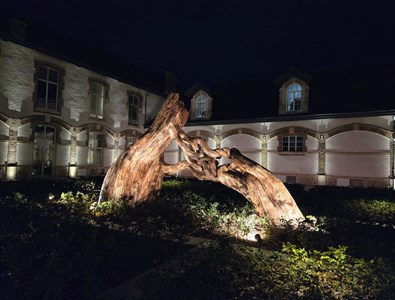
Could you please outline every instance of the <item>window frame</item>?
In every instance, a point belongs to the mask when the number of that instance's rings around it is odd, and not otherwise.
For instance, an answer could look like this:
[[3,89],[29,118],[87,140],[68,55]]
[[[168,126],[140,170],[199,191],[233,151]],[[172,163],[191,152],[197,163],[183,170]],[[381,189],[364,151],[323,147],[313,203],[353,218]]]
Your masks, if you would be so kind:
[[[106,136],[104,132],[98,131],[90,131],[86,134],[88,134],[88,150],[87,161],[87,165],[94,166],[102,166],[103,164],[104,154],[105,142]],[[93,155],[98,151],[100,151],[99,158],[98,163],[95,159],[97,155]],[[98,137],[102,140],[100,144],[99,141]]]
[[[277,150],[279,153],[288,154],[302,154],[306,152],[307,152],[306,139],[307,141],[307,135],[303,134],[285,134],[278,136],[278,142],[279,142]],[[298,144],[298,139],[300,140]],[[292,150],[292,146],[293,148],[295,150]],[[287,139],[287,141],[284,140]],[[294,139],[294,141],[291,140]]]
[[[287,80],[283,83],[279,89],[279,105],[278,109],[279,114],[296,114],[305,113],[309,111],[309,92],[310,88],[307,82],[295,76],[293,76]],[[296,97],[288,97],[288,88],[291,89],[293,84],[298,84],[301,88],[300,99],[300,103],[298,98],[297,105],[292,104],[291,109],[290,108],[290,100]]]
[[[108,83],[107,83],[102,80],[95,78],[89,78],[89,104],[90,102],[89,110],[90,118],[101,120],[105,119],[104,118],[104,114],[105,110],[104,108],[105,104],[108,100],[108,95],[109,87]],[[100,95],[100,91],[98,91],[99,86],[103,87],[102,95]],[[92,110],[93,106],[93,99],[95,102],[95,109],[94,111]],[[95,91],[93,88],[94,84],[95,86]]]
[[363,180],[362,179],[358,179],[352,178],[351,180],[350,178],[349,185],[351,187],[359,188],[364,187],[363,182]]
[[[286,89],[286,98],[287,112],[299,112],[301,111],[302,97],[303,90],[302,86],[298,83],[293,83],[289,85],[288,85]],[[293,90],[291,90],[295,87],[297,87],[297,89]],[[299,96],[297,98],[296,94],[297,95]]]
[[203,119],[207,117],[208,103],[208,98],[206,95],[202,94],[196,97],[196,118],[199,119]]
[[[36,124],[32,124],[32,130],[33,152],[33,175],[41,177],[54,175],[56,156],[56,151],[58,136],[58,128],[50,124],[44,124],[38,123]],[[48,138],[52,132],[52,138],[48,140]],[[46,154],[46,157],[41,156]],[[41,144],[37,142],[40,140]],[[50,162],[49,165],[46,163]],[[38,133],[42,133],[41,135]],[[44,169],[49,168],[46,170]]]
[[[43,112],[57,115],[61,115],[61,110],[63,106],[63,100],[62,95],[64,87],[64,69],[56,65],[43,61],[35,60],[34,63],[35,70],[34,77],[35,88],[33,94],[33,110],[36,112]],[[55,93],[56,97],[55,102],[54,99],[49,99],[50,86],[55,86],[56,90]],[[44,83],[45,87],[45,98],[39,98],[40,90],[40,83]],[[50,71],[56,72],[57,76],[57,82],[53,81],[50,77]],[[42,69],[46,69],[46,78],[41,78],[40,75]],[[53,102],[51,106],[48,105],[49,102]],[[44,105],[40,104],[40,101],[44,103]]]
[[198,92],[194,93],[192,98],[191,99],[191,104],[190,117],[189,117],[191,121],[198,121],[209,120],[212,118],[213,108],[213,99],[208,93],[203,90],[199,90]]
[[[141,99],[139,96],[133,93],[128,93],[128,124],[135,125],[137,125],[139,120],[139,114]],[[135,114],[135,117],[132,115]],[[133,102],[131,101],[132,99],[133,101]]]

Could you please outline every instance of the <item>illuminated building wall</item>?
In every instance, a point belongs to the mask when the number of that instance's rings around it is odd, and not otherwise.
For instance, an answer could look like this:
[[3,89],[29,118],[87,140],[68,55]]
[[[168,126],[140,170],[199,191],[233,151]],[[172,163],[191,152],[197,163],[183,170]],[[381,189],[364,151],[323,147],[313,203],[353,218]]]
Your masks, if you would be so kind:
[[[146,130],[143,125],[147,121],[151,121],[158,112],[164,100],[164,96],[126,82],[93,71],[76,63],[57,58],[13,42],[0,39],[0,179],[11,179],[31,177],[103,175],[116,158]],[[189,135],[203,137],[211,148],[226,147],[238,148],[244,155],[266,167],[285,182],[309,185],[356,185],[385,187],[393,183],[394,154],[393,137],[393,114],[382,114],[377,116],[304,118],[284,121],[280,117],[276,120],[232,122],[210,122],[206,115],[201,125],[198,118],[187,124],[184,129]],[[61,108],[58,113],[34,109],[37,62],[43,62],[61,69],[64,75],[61,87]],[[91,117],[90,96],[90,83],[93,79],[106,85],[106,94],[102,119]],[[287,136],[299,136],[303,138],[302,151],[284,151],[282,143]],[[176,163],[184,158],[177,144],[173,141],[164,155],[165,162]],[[138,117],[132,124],[128,119],[128,98],[131,94],[139,97]],[[208,95],[209,106],[217,100],[215,96],[199,91],[187,97],[189,101],[197,95]],[[208,107],[209,116],[215,117],[215,111]],[[220,159],[220,164],[227,163],[228,159]],[[280,98],[284,93],[284,87],[280,88]],[[181,176],[187,176],[188,172],[182,172]],[[279,105],[284,104],[283,98]]]
[[[386,116],[355,118],[310,120],[289,122],[268,122],[263,127],[261,123],[228,124],[199,126],[186,126],[184,131],[194,133],[198,132],[202,136],[212,136],[218,140],[221,147],[231,147],[238,148],[246,156],[265,166],[284,182],[294,182],[308,186],[315,185],[357,185],[381,187],[387,187],[391,182],[391,168],[392,164],[391,143],[391,133],[392,115]],[[289,152],[279,151],[279,137],[285,133],[299,131],[306,134],[306,151],[300,152]],[[173,163],[178,162],[176,146],[173,144],[165,156],[167,161]],[[210,147],[213,148],[218,147],[212,137]],[[221,159],[221,163],[228,163],[227,159]],[[325,124],[325,130],[323,133],[321,124]]]
[[[164,101],[163,95],[149,91],[90,70],[85,68],[16,43],[0,39],[0,141],[0,179],[11,179],[41,176],[76,176],[104,174],[111,164],[125,147],[127,138],[140,136],[144,131],[144,121],[151,119]],[[61,91],[58,102],[61,107],[59,112],[35,109],[37,61],[63,70],[63,85],[57,85]],[[104,114],[102,119],[90,117],[90,82],[92,78],[101,82],[106,86],[106,97],[104,103]],[[131,125],[128,119],[128,96],[131,92],[139,98],[138,118]],[[89,137],[92,132],[99,133],[99,142],[90,141]]]

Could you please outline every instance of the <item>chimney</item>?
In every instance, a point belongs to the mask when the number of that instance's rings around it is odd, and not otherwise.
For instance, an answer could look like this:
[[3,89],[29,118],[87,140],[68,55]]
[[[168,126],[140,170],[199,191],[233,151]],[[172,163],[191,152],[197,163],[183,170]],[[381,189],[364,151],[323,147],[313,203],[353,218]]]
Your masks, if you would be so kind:
[[165,93],[168,94],[172,93],[177,91],[177,77],[175,73],[171,71],[166,71],[165,74]]
[[13,18],[9,20],[10,24],[10,34],[14,37],[21,40],[25,40],[26,35],[26,31],[27,23],[24,22],[20,20]]

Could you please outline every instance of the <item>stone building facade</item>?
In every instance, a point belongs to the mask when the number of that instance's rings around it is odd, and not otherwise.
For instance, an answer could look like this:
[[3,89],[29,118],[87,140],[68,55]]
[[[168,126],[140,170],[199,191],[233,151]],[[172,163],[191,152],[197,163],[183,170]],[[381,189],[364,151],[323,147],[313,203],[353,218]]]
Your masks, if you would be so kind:
[[0,179],[10,179],[32,177],[65,176],[79,176],[104,174],[116,157],[139,136],[144,132],[144,123],[150,121],[163,103],[163,93],[150,90],[121,79],[114,78],[103,72],[94,71],[80,63],[38,50],[23,39],[15,39],[12,35],[0,38]]
[[[310,75],[293,67],[273,79],[208,88],[197,83],[181,94],[184,100],[190,107],[190,119],[184,129],[190,136],[203,136],[212,148],[225,147],[235,147],[248,157],[264,166],[285,182],[302,184],[307,186],[318,185],[394,187],[394,131],[395,69],[393,65],[370,68],[335,70]],[[0,41],[0,179],[6,180],[30,177],[69,176],[87,176],[104,174],[114,160],[147,129],[159,110],[166,96],[165,90],[137,80],[132,80],[67,57],[29,43],[23,34],[18,36],[3,32]],[[182,153],[174,141],[167,149],[164,159],[169,163],[175,163],[183,159]],[[179,176],[189,176],[185,171]],[[226,158],[219,163],[226,163]]]

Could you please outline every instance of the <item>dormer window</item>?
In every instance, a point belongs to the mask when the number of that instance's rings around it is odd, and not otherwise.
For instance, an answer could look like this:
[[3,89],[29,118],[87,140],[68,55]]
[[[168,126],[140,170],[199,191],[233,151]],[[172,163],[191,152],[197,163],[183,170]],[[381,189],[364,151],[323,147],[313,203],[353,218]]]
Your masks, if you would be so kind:
[[301,109],[302,89],[302,88],[299,84],[295,83],[294,83],[289,86],[288,86],[286,94],[287,94],[287,110],[291,112],[294,111],[300,111]]
[[296,77],[292,77],[283,83],[279,90],[279,114],[290,113],[294,114],[297,113],[304,113],[308,112],[309,102],[309,88],[308,84],[304,81]]
[[212,115],[212,99],[205,91],[201,90],[199,92],[195,93],[191,100],[191,108],[190,119],[193,120],[207,120],[211,119]]
[[196,117],[199,118],[205,118],[207,115],[207,98],[205,95],[201,95],[197,97],[196,102]]

